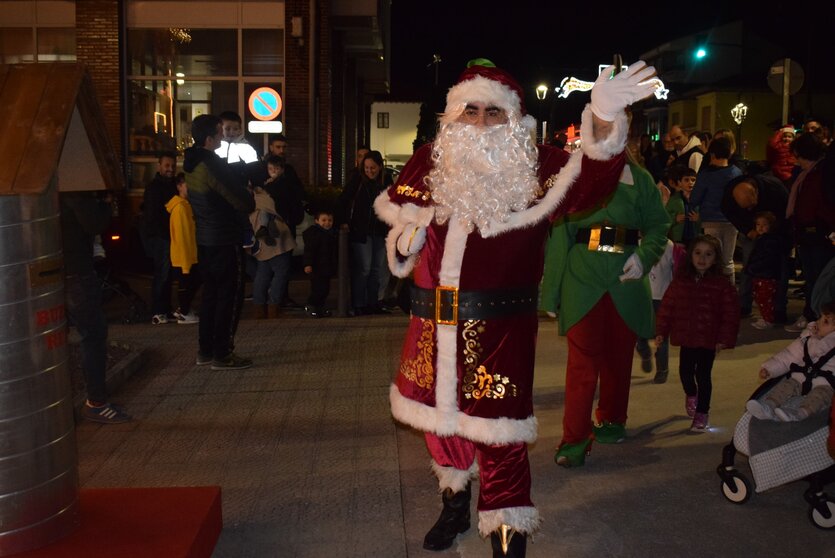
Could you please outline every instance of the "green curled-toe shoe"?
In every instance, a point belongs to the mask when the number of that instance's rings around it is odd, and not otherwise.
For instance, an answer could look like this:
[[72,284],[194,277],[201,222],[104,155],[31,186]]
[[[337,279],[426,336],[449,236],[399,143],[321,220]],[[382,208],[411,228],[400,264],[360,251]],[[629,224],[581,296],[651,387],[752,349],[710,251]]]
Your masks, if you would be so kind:
[[557,465],[568,468],[575,467],[579,467],[584,465],[586,456],[590,454],[592,440],[588,439],[584,441],[576,443],[563,443],[557,448],[554,459]]

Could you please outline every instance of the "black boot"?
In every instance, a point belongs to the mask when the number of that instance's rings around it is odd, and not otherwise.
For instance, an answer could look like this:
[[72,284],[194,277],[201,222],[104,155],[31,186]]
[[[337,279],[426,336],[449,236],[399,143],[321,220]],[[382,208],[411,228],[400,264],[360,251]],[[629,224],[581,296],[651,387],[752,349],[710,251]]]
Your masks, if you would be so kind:
[[491,533],[491,541],[493,552],[493,558],[524,558],[526,554],[526,536],[522,533],[518,532],[507,525],[503,524],[498,530]]
[[450,488],[445,489],[442,495],[443,503],[443,509],[437,521],[425,536],[423,546],[427,550],[439,551],[450,547],[458,534],[467,531],[470,527],[470,504],[471,494],[469,483],[463,491],[454,494]]

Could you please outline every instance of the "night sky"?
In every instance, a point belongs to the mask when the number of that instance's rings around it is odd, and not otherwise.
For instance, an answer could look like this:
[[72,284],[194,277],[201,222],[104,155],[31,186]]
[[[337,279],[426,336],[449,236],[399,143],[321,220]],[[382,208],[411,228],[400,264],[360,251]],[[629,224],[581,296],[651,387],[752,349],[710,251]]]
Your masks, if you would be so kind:
[[[622,1],[613,5],[593,0],[570,2],[516,0],[502,3],[464,0],[392,0],[392,92],[395,97],[410,100],[432,99],[436,73],[431,59],[436,52],[442,59],[438,74],[439,92],[433,94],[436,104],[471,59],[479,57],[489,58],[498,66],[511,72],[528,93],[526,101],[534,114],[536,99],[532,89],[543,81],[554,88],[567,74],[593,81],[598,63],[610,62],[615,51],[621,53],[626,64],[637,60],[640,54],[678,37],[704,31],[715,25],[742,19],[762,36],[787,49],[787,54],[807,68],[810,52],[833,52],[832,46],[823,46],[833,32],[814,32],[815,22],[823,19],[804,9],[795,14],[777,14],[769,12],[774,4],[764,2],[752,3],[729,0],[722,2],[695,1],[635,2]],[[578,99],[561,110],[557,120],[575,120],[587,99],[574,94]],[[821,2],[782,2],[794,8],[807,4],[821,6]]]

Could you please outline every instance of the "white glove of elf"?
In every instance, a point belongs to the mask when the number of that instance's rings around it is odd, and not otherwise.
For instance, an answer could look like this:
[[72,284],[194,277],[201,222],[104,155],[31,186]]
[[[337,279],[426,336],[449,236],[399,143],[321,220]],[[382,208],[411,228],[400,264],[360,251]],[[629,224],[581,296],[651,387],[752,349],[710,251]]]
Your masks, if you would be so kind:
[[398,251],[402,256],[407,257],[418,253],[423,246],[426,236],[426,229],[413,223],[407,223],[397,240],[397,247]]
[[609,66],[601,72],[594,84],[591,95],[591,109],[594,114],[605,121],[614,121],[616,116],[622,113],[627,106],[652,94],[658,86],[658,81],[646,81],[655,75],[654,67],[646,65],[645,61],[637,61],[631,65],[624,71],[611,78],[615,66]]
[[618,277],[621,282],[629,280],[635,280],[640,279],[643,275],[643,266],[637,254],[633,253],[629,257],[624,265],[622,270],[624,273]]

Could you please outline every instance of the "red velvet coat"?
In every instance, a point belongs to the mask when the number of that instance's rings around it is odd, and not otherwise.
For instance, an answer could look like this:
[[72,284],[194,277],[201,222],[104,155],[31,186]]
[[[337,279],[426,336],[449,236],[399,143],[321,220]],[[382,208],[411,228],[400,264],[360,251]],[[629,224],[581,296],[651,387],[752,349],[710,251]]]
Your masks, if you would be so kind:
[[[540,202],[524,211],[513,213],[508,223],[493,223],[486,229],[468,233],[453,219],[441,225],[434,220],[434,204],[424,180],[432,166],[430,146],[425,146],[415,153],[392,188],[374,204],[378,213],[392,228],[386,245],[393,274],[404,277],[412,271],[416,286],[429,289],[442,285],[467,290],[481,290],[538,286],[542,275],[545,241],[553,219],[575,209],[590,205],[614,190],[624,166],[623,143],[615,154],[613,141],[606,152],[594,159],[577,152],[570,157],[561,149],[539,147],[539,176],[542,187]],[[393,417],[407,425],[442,436],[456,435],[479,442],[497,444],[535,441],[536,427],[532,402],[534,359],[538,321],[536,312],[486,320],[460,321],[457,326],[438,324],[433,320],[412,316],[403,347],[400,366],[390,393]],[[396,252],[396,240],[408,223],[415,223],[426,229],[426,239],[419,253],[405,259]],[[586,153],[593,153],[593,141],[589,139]]]
[[672,282],[665,293],[659,310],[656,316],[656,336],[669,336],[671,345],[715,350],[717,344],[721,343],[727,348],[735,347],[740,321],[740,308],[736,290],[725,275],[708,275],[698,279],[680,273]]

